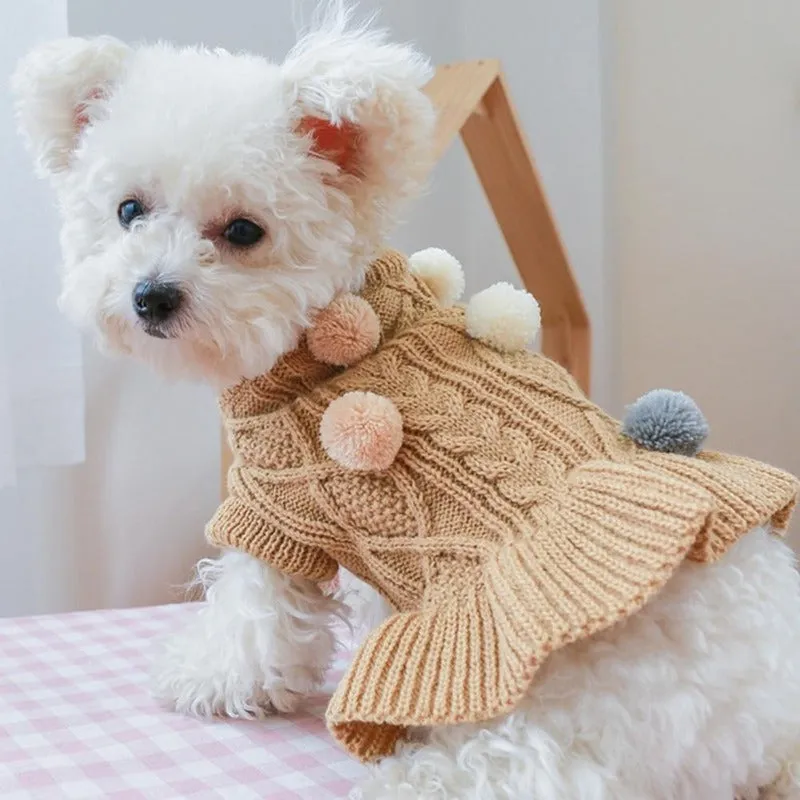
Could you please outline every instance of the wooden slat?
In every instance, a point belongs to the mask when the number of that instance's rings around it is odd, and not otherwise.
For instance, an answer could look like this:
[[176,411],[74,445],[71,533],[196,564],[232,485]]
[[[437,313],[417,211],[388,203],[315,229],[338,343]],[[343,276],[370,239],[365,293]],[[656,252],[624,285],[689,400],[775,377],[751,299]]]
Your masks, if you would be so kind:
[[434,141],[434,157],[437,162],[459,134],[469,117],[479,109],[483,96],[500,74],[500,61],[488,59],[440,66],[425,88],[425,92],[437,110],[437,125]]
[[500,74],[492,83],[482,100],[482,113],[469,116],[460,132],[524,285],[540,302],[542,313],[542,349],[544,354],[567,367],[587,394],[590,386],[590,325],[580,290],[569,263],[535,165],[509,97],[504,79]]

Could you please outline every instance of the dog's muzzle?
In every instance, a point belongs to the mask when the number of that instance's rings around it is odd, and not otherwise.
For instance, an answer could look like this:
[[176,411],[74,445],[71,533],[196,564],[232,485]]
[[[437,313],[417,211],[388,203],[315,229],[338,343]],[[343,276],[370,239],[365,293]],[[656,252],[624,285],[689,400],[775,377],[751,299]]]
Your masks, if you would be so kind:
[[180,288],[174,284],[153,279],[145,279],[136,284],[133,293],[132,300],[134,309],[137,315],[142,322],[145,332],[157,338],[169,338],[163,327],[175,317],[183,303],[183,294]]

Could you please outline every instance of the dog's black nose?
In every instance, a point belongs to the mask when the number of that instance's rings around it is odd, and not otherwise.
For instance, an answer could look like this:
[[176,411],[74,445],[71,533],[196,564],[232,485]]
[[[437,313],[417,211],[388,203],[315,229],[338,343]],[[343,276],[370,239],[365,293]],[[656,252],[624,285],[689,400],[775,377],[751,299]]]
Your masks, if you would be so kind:
[[180,289],[173,284],[151,279],[147,279],[139,282],[135,287],[133,293],[133,305],[138,316],[145,321],[151,323],[160,323],[165,321],[178,310],[182,302],[182,294]]

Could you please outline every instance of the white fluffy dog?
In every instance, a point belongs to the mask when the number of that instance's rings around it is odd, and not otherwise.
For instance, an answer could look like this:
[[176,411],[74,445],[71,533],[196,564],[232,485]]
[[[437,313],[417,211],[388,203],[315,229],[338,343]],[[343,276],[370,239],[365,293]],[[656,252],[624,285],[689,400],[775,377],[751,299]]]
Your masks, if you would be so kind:
[[[148,361],[167,374],[199,376],[221,386],[263,373],[297,343],[313,309],[326,306],[338,292],[357,287],[367,264],[392,228],[401,202],[418,191],[428,170],[433,111],[420,89],[428,74],[427,62],[409,47],[392,45],[379,32],[350,27],[340,8],[301,41],[281,65],[253,56],[159,46],[132,49],[113,38],[69,39],[39,47],[22,62],[14,80],[20,123],[41,172],[53,178],[63,216],[63,309],[108,348]],[[800,588],[791,551],[769,532],[758,530],[746,537],[714,566],[684,566],[652,604],[626,622],[550,657],[521,708],[492,724],[437,729],[378,765],[357,795],[366,798],[592,799],[695,798],[699,800],[793,796],[792,755],[800,730]],[[239,717],[290,710],[319,683],[331,659],[343,606],[313,583],[287,578],[243,553],[229,552],[198,569],[208,600],[192,625],[169,643],[158,673],[158,691],[179,711],[203,716],[221,713]]]

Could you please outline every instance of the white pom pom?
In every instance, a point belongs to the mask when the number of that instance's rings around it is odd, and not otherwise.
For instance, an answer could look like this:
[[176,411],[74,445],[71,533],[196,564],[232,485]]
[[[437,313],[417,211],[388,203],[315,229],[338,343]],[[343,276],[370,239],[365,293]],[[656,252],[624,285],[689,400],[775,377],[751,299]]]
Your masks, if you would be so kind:
[[443,306],[450,306],[461,298],[465,287],[465,281],[463,269],[459,261],[445,250],[438,248],[428,248],[417,252],[409,257],[409,265],[410,271],[424,282]]
[[541,321],[539,305],[533,296],[525,291],[517,289],[508,283],[500,282],[476,294],[468,303],[465,316],[466,330],[469,335],[503,352],[512,352],[522,350],[532,344],[539,330]]

